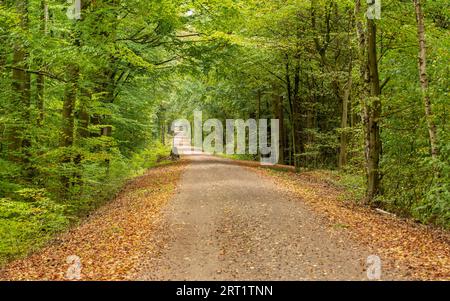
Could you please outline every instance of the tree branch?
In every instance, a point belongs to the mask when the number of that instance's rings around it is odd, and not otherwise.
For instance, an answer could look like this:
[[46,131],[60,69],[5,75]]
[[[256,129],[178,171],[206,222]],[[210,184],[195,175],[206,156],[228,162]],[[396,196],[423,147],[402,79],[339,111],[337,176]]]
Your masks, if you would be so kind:
[[380,91],[382,91],[385,86],[387,85],[391,78],[392,77],[387,77],[383,82],[380,87]]
[[40,75],[66,83],[68,82],[68,81],[57,75],[52,74],[45,71],[37,70],[31,70],[17,67],[11,66],[5,66],[5,68],[15,70],[26,72],[32,74]]

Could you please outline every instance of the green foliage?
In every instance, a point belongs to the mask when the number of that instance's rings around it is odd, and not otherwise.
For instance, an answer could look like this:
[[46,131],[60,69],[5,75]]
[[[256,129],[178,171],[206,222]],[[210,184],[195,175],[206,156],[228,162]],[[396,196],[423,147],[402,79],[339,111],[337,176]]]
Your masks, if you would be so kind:
[[138,169],[147,169],[164,163],[171,162],[168,158],[171,149],[169,145],[164,145],[160,142],[156,142],[156,143],[152,145],[140,153],[134,155],[131,161],[134,166]]
[[48,198],[43,196],[43,191],[31,189],[24,189],[17,192],[25,201],[15,201],[4,198],[0,199],[0,265],[11,259],[24,255],[42,245],[51,238],[56,233],[64,229],[68,226],[69,221],[64,212],[64,206],[56,204]]
[[258,155],[244,154],[235,154],[231,155],[223,154],[218,154],[222,157],[237,160],[249,161],[253,161],[257,160]]
[[167,122],[160,113],[168,87],[164,86],[184,64],[175,60],[181,52],[188,51],[191,46],[178,39],[177,34],[187,21],[177,1],[128,1],[126,5],[117,1],[85,1],[81,20],[69,20],[66,15],[68,4],[55,0],[27,0],[27,11],[20,10],[21,1],[0,1],[0,134],[0,197],[2,201],[0,208],[0,264],[14,257],[23,255],[41,245],[55,234],[113,197],[128,179],[155,165],[164,163],[170,152],[170,148],[160,143],[163,134],[161,129]]

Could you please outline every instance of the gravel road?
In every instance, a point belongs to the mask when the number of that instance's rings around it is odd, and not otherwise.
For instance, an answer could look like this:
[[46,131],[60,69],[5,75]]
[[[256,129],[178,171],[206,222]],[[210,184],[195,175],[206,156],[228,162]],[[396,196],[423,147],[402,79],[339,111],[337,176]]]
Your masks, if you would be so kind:
[[281,191],[269,180],[259,176],[248,168],[236,165],[230,160],[199,154],[188,157],[192,162],[187,168],[180,182],[175,196],[164,210],[157,224],[159,230],[151,243],[158,245],[158,252],[152,254],[144,260],[138,272],[133,278],[139,280],[367,280],[365,269],[367,257],[372,253],[346,237],[345,230],[328,226],[302,202],[295,199],[286,192]]

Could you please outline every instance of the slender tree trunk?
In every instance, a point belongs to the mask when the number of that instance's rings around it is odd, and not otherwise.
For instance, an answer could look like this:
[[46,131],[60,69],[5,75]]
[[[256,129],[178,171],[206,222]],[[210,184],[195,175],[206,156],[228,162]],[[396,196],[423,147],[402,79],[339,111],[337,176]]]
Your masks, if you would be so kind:
[[[71,147],[74,145],[75,137],[75,112],[78,95],[80,71],[78,65],[73,62],[69,62],[66,69],[67,71],[67,80],[64,93],[62,115],[62,122],[60,140],[60,147],[64,148],[61,163],[66,164],[73,162],[78,165],[81,160],[81,156],[73,154]],[[63,189],[62,197],[67,198],[71,185],[73,185],[79,176],[76,172],[71,174],[65,174],[61,176],[61,182]],[[73,29],[75,36],[73,46],[80,47],[81,43],[79,32],[77,32],[77,21],[74,25]],[[81,1],[81,9],[84,8],[85,1]]]
[[[313,72],[311,68],[311,76],[307,76],[307,78],[308,90],[312,93],[309,93],[308,102],[306,105],[304,112],[305,116],[305,128],[310,129],[312,129],[316,127],[316,113],[315,109],[317,101],[317,87],[314,75],[313,74],[312,76]],[[311,134],[305,133],[304,136],[305,143],[309,143],[308,144],[312,142],[313,138]]]
[[291,114],[291,130],[292,152],[294,164],[297,170],[298,166],[299,168],[297,157],[297,141],[296,137],[297,125],[297,120],[296,122],[297,114],[295,100],[292,96],[292,92],[290,72],[289,56],[286,53],[285,75],[287,96],[290,108]]
[[361,0],[356,0],[355,5],[355,11],[356,27],[359,43],[360,53],[359,57],[360,61],[360,74],[362,85],[359,96],[361,100],[362,109],[361,111],[364,133],[366,181],[367,181],[366,194],[366,203],[374,205],[374,201],[380,192],[380,177],[379,164],[381,153],[381,147],[382,147],[380,135],[379,120],[381,113],[380,93],[381,93],[379,80],[376,41],[376,26],[374,20],[367,19],[367,35],[364,29],[363,24],[360,20],[361,6]]
[[[36,78],[37,100],[38,117],[37,121],[38,127],[43,125],[45,110],[44,104],[45,94],[45,79],[44,75],[40,74]],[[48,31],[48,6],[46,0],[42,0],[41,3],[41,33],[46,35]],[[44,61],[41,57],[38,64],[40,69],[44,69]]]
[[165,108],[163,107],[160,108],[159,117],[159,123],[160,131],[159,129],[160,135],[160,142],[164,145],[165,145],[166,123],[166,117]]
[[[258,89],[257,94],[257,120],[258,124],[259,124],[261,117],[261,102],[262,94],[261,90]],[[261,156],[259,140],[258,138],[257,141],[258,139],[257,143],[258,145],[257,150],[257,156],[259,161],[261,160]]]
[[[3,74],[5,67],[7,58],[7,54],[8,55],[6,51],[4,51],[4,47],[0,53],[0,79],[2,75],[3,76],[2,72]],[[0,1],[0,5],[5,5],[5,2],[1,0]],[[2,46],[5,47],[6,45]]]
[[[78,67],[73,64],[69,64],[68,69],[68,81],[66,85],[64,94],[62,116],[62,126],[60,140],[60,147],[64,148],[61,162],[65,164],[71,163],[74,158],[70,149],[74,145],[75,122],[75,110],[77,95],[78,85],[77,85],[79,73]],[[67,197],[71,184],[72,179],[76,179],[76,175],[71,176],[65,174],[61,176],[61,183],[64,190],[63,191],[62,197]]]
[[81,94],[79,107],[78,120],[77,133],[79,138],[88,138],[89,136],[89,127],[90,121],[89,106],[89,102],[91,98],[90,94],[86,89],[82,89]]
[[72,64],[68,65],[68,76],[69,80],[66,85],[63,102],[62,119],[62,128],[60,140],[60,147],[68,147],[72,146],[74,141],[75,123],[75,115],[74,113],[76,104],[77,92],[77,85],[79,73],[78,67]]
[[37,124],[40,128],[43,124],[43,123],[45,116],[45,108],[44,104],[45,94],[45,80],[43,75],[38,75],[36,82],[37,96],[37,103],[38,115]]
[[352,79],[351,68],[350,66],[349,76],[342,100],[342,110],[341,127],[342,133],[341,131],[340,148],[339,159],[338,164],[339,168],[343,168],[347,163],[347,158],[348,150],[347,152],[348,137],[348,133],[346,132],[348,127],[349,107],[349,101],[352,88]]
[[279,163],[281,164],[285,164],[285,140],[284,117],[284,97],[279,95],[278,100],[278,117],[280,126],[279,131],[280,131],[279,148]]
[[[12,102],[19,111],[19,119],[18,124],[12,127],[10,133],[10,141],[9,145],[10,155],[10,159],[15,160],[21,160],[17,157],[23,146],[26,148],[31,145],[29,141],[25,136],[26,125],[29,121],[29,113],[31,94],[31,82],[30,75],[27,71],[29,67],[27,61],[28,57],[28,53],[25,47],[22,43],[19,43],[14,46],[12,80],[13,98],[13,102]],[[20,16],[20,25],[22,30],[27,31],[28,29],[28,0],[18,0],[15,5]]]
[[294,83],[293,88],[291,82],[289,58],[286,54],[286,72],[287,92],[290,105],[291,109],[292,121],[292,125],[291,136],[293,147],[293,152],[294,166],[298,170],[302,167],[301,161],[299,155],[303,154],[305,150],[303,138],[304,134],[304,126],[302,125],[301,112],[301,107],[299,91],[300,91],[300,56],[298,53],[295,57],[296,61],[294,71]]
[[420,0],[413,0],[414,2],[416,18],[417,22],[417,26],[419,45],[418,65],[419,67],[419,77],[423,96],[423,100],[429,135],[430,144],[431,148],[431,153],[432,157],[436,159],[439,155],[438,144],[437,132],[436,125],[434,121],[431,101],[430,96],[428,91],[429,83],[427,73],[427,65],[426,46],[425,31],[424,18]]
[[[81,89],[81,96],[79,99],[79,103],[78,122],[76,126],[77,135],[77,139],[82,146],[84,139],[89,137],[89,127],[90,117],[88,109],[89,100],[91,99],[90,93],[85,89]],[[76,181],[76,184],[79,185],[80,193],[83,191],[83,185],[82,172],[76,171],[73,177]],[[82,168],[81,164],[84,158],[83,152],[78,152],[74,158],[74,162],[78,169]]]
[[365,124],[367,133],[366,136],[366,151],[368,183],[367,192],[367,201],[370,203],[374,203],[375,199],[380,193],[380,184],[381,176],[379,168],[382,146],[380,134],[380,128],[379,124],[381,113],[381,106],[380,95],[381,93],[379,77],[377,52],[376,43],[376,25],[374,21],[375,20],[367,19],[368,39],[367,44],[370,91],[370,97],[368,110],[368,119]]
[[294,82],[293,97],[292,95],[293,100],[294,110],[295,114],[294,114],[296,122],[297,127],[295,133],[296,149],[300,155],[305,152],[305,127],[303,123],[302,117],[303,107],[301,103],[300,90],[300,74],[301,70],[300,61],[300,56],[298,53],[296,56],[296,62],[294,70]]
[[272,102],[272,114],[273,118],[279,120],[279,146],[278,144],[279,157],[278,164],[285,164],[285,151],[284,153],[285,147],[286,135],[284,125],[284,96],[280,95],[280,91],[277,87],[273,93]]

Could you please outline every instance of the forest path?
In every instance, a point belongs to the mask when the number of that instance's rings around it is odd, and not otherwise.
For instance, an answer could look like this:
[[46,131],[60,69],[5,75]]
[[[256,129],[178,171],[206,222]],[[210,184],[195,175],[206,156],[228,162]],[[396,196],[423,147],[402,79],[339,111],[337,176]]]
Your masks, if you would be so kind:
[[338,279],[347,280],[367,280],[365,269],[367,257],[371,254],[368,249],[360,246],[346,236],[343,230],[330,227],[314,212],[306,205],[288,193],[280,191],[274,182],[262,177],[248,168],[240,166],[233,161],[201,154],[188,156],[190,162],[181,179],[174,197],[163,210],[152,243],[157,245],[159,250],[142,263],[138,272],[131,278],[142,280],[330,280]]

